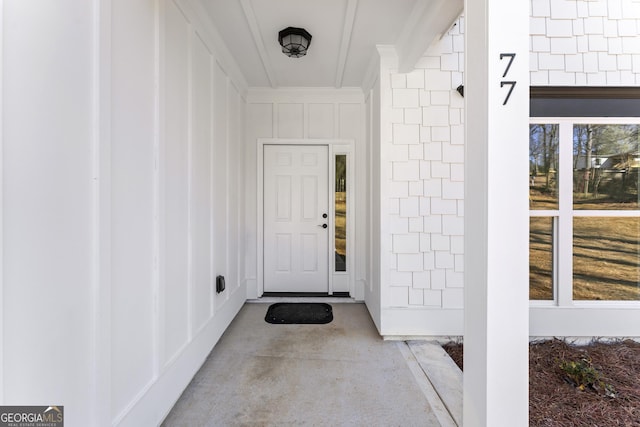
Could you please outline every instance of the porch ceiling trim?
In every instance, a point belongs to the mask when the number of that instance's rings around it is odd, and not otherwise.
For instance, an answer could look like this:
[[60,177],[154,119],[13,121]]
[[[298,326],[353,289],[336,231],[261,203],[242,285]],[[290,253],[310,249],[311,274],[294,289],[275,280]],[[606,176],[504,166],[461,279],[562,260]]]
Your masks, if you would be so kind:
[[336,74],[335,87],[340,88],[342,87],[343,79],[347,56],[349,51],[352,33],[355,19],[358,0],[348,0],[345,17],[341,44],[339,52]]
[[270,84],[272,88],[277,88],[277,82],[274,70],[270,63],[266,48],[262,37],[260,31],[254,9],[251,4],[250,0],[241,0],[241,6],[251,32],[256,48],[258,52],[264,69]]
[[194,27],[197,33],[205,40],[209,48],[213,50],[212,54],[226,73],[228,74],[232,82],[243,98],[246,96],[248,85],[243,73],[213,23],[210,17],[200,2],[194,2],[186,0],[176,0],[176,4],[183,13],[187,19]]

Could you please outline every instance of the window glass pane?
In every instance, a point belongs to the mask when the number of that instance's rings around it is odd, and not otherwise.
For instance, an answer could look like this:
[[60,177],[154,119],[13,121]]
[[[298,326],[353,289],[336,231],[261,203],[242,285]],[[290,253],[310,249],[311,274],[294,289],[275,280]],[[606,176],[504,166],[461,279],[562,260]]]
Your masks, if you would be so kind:
[[559,124],[531,124],[530,127],[530,200],[530,208],[535,210],[558,209],[558,158]]
[[573,300],[640,300],[639,273],[639,257],[640,217],[574,217],[573,248]]
[[346,271],[346,224],[347,192],[346,194],[347,184],[346,155],[336,155],[335,158],[335,244],[335,271]]
[[614,124],[609,125],[589,124],[578,124],[573,126],[573,191],[574,209],[611,210],[629,210],[638,209],[638,170],[640,165],[639,142],[639,124],[628,125]]
[[530,299],[535,300],[553,300],[553,218],[551,217],[530,217],[530,254],[529,259],[530,279]]

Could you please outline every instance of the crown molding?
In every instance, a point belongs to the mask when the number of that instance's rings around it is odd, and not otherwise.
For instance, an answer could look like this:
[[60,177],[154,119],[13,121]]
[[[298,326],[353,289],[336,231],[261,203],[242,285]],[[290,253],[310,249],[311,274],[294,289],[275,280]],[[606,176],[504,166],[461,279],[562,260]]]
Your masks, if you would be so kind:
[[249,88],[247,95],[247,103],[254,103],[290,102],[295,103],[332,103],[336,102],[343,103],[360,103],[364,102],[364,93],[360,87],[350,88],[316,87],[312,88],[304,87],[288,87],[284,88]]

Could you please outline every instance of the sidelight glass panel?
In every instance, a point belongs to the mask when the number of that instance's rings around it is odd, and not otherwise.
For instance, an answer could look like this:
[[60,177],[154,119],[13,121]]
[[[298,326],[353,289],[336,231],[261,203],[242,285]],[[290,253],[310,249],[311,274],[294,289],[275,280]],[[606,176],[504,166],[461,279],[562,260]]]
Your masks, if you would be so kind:
[[529,267],[530,271],[529,277],[530,293],[529,299],[534,300],[553,300],[554,296],[553,259],[554,261],[553,234],[554,217],[530,217],[530,223]]
[[335,249],[335,271],[340,272],[346,271],[347,253],[346,254],[347,210],[347,155],[336,155],[335,158]]
[[640,158],[639,148],[640,136],[640,124],[575,124],[573,128],[573,203],[575,210],[634,210],[639,208],[638,197]]
[[530,192],[529,197],[531,210],[553,210],[558,209],[558,190],[559,124],[530,124],[530,131],[529,153],[530,157],[530,176],[529,181]]
[[622,301],[627,300],[636,301],[640,300],[639,274],[640,270],[640,217],[573,217],[573,300],[615,300]]

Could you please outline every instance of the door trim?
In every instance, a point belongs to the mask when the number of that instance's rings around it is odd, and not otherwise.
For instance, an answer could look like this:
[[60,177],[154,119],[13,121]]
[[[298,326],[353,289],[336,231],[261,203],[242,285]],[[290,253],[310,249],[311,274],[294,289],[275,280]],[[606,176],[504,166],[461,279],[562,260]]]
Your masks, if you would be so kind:
[[[257,184],[256,189],[256,228],[257,232],[256,241],[256,252],[257,268],[256,272],[257,298],[263,297],[264,289],[264,226],[263,222],[264,210],[264,145],[323,145],[328,147],[329,161],[328,185],[330,198],[329,209],[330,218],[335,218],[335,190],[332,179],[335,174],[334,158],[336,154],[347,154],[349,159],[347,188],[348,194],[353,195],[355,190],[354,181],[356,175],[354,170],[355,164],[353,157],[355,153],[355,139],[308,139],[257,138],[256,173]],[[347,271],[349,286],[349,294],[353,299],[355,295],[354,264],[353,259],[355,253],[354,249],[355,225],[355,204],[352,196],[347,199]],[[335,267],[335,259],[334,254],[330,252],[328,267],[328,282],[329,295],[333,295],[333,278]],[[330,241],[329,248],[333,247],[335,235],[335,221],[330,221]]]

